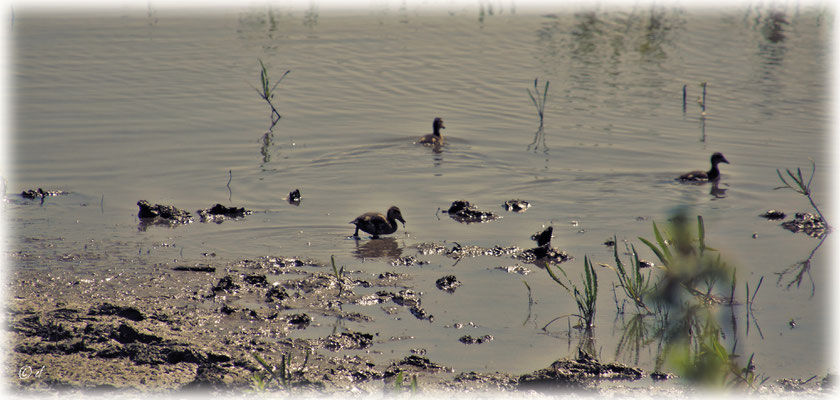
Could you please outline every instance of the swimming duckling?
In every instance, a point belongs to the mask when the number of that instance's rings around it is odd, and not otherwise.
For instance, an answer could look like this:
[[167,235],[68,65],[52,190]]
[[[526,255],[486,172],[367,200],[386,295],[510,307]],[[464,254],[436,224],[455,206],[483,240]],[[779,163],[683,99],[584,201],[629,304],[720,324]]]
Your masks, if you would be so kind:
[[711,157],[711,162],[712,168],[708,171],[693,171],[682,175],[675,179],[684,182],[714,181],[720,177],[720,172],[717,165],[722,162],[728,164],[728,162],[721,152],[715,152]]
[[358,238],[358,233],[360,229],[365,232],[371,234],[374,239],[378,238],[380,234],[391,234],[395,232],[398,226],[396,222],[398,219],[405,227],[405,222],[398,207],[392,205],[387,212],[387,217],[381,213],[373,212],[369,212],[361,215],[349,223],[357,226],[353,236]]
[[418,140],[418,143],[430,145],[434,145],[438,146],[443,144],[443,139],[440,133],[440,129],[445,129],[442,118],[434,118],[433,127],[433,133],[425,135]]

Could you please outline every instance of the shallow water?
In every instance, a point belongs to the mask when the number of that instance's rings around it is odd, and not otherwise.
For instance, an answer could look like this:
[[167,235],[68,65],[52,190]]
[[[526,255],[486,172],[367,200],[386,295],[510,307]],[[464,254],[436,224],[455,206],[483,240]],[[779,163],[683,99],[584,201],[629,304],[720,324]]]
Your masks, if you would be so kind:
[[[532,247],[529,236],[546,224],[555,226],[553,243],[576,258],[562,267],[577,280],[586,254],[596,262],[613,264],[612,251],[601,243],[615,235],[633,242],[645,258],[654,259],[636,238],[653,238],[651,221],[664,223],[673,207],[687,205],[705,218],[707,242],[738,267],[738,298],[764,278],[753,309],[761,334],[741,320],[742,352],[755,353],[759,371],[773,377],[808,377],[826,372],[828,256],[832,238],[811,259],[810,279],[787,289],[793,275],[775,275],[807,257],[819,240],[789,232],[757,216],[766,210],[811,211],[806,198],[779,187],[775,169],[818,166],[812,188],[818,205],[828,203],[827,38],[833,19],[824,9],[780,9],[788,23],[771,30],[766,8],[707,11],[661,7],[620,10],[511,10],[482,17],[470,8],[416,12],[382,7],[362,11],[234,9],[210,15],[164,9],[146,13],[65,15],[17,11],[13,27],[12,171],[6,172],[11,250],[50,258],[69,253],[97,253],[58,264],[31,257],[20,260],[19,268],[74,268],[82,275],[108,268],[142,269],[155,263],[224,262],[263,255],[303,256],[338,263],[364,277],[390,271],[408,272],[435,322],[421,321],[404,312],[396,318],[374,307],[348,306],[377,319],[373,325],[322,319],[301,337],[325,336],[336,326],[410,339],[376,344],[380,356],[397,360],[422,347],[433,361],[463,371],[529,372],[576,353],[577,333],[568,338],[566,320],[541,328],[556,317],[576,311],[574,300],[535,265],[526,276],[495,270],[518,262],[502,256],[460,260],[416,254],[422,242]],[[241,221],[138,229],[136,202],[141,199],[194,211],[220,203],[256,211]],[[612,273],[603,268],[595,335],[600,357],[652,368],[657,348],[648,346],[637,355],[616,351],[622,331],[612,297]],[[349,221],[362,212],[385,209],[398,204],[408,224],[387,240],[354,239]],[[687,170],[708,168],[708,156],[716,150],[727,155],[718,197],[710,194],[711,186],[682,185],[672,179]],[[259,58],[267,64],[272,80],[292,71],[278,87],[275,103],[283,117],[269,134],[269,108],[251,88],[259,84]],[[461,198],[504,217],[485,224],[460,224],[438,211]],[[439,153],[412,142],[430,131],[433,117],[444,118],[446,143]],[[527,92],[537,79],[550,82],[543,130]],[[14,193],[38,187],[72,192],[40,202],[22,200]],[[454,273],[463,284],[451,295],[435,288],[434,280]],[[503,211],[502,202],[515,198],[527,199],[533,206],[522,215]],[[391,267],[390,258],[411,255],[431,263],[414,267]],[[464,335],[495,337],[490,343],[466,346],[456,339]],[[296,187],[304,197],[299,207],[283,199]],[[706,117],[695,101],[707,81]],[[683,112],[682,87],[687,84],[688,104]],[[530,307],[525,280],[536,303]]]

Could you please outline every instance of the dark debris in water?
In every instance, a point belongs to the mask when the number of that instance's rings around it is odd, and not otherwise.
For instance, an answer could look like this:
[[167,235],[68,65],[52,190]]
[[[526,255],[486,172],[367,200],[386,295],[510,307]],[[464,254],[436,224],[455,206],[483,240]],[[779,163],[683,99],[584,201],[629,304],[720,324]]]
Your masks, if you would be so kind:
[[773,209],[771,209],[760,215],[760,216],[769,220],[781,220],[783,219],[787,216],[784,212]]
[[480,223],[492,221],[501,217],[491,212],[484,212],[477,209],[476,207],[465,200],[458,200],[453,202],[447,211],[444,211],[449,214],[450,218],[462,223]]
[[457,287],[461,285],[461,282],[457,280],[457,278],[453,275],[447,275],[436,280],[436,287],[441,290],[450,293],[454,293]]
[[234,219],[243,218],[244,216],[252,214],[252,211],[239,207],[228,207],[217,203],[217,204],[210,208],[201,209],[197,211],[200,217],[200,222],[212,222],[221,223],[227,219]]
[[36,190],[31,189],[22,191],[21,194],[22,197],[28,199],[44,199],[45,197],[63,195],[69,193],[61,190],[43,190],[41,187]]
[[290,204],[297,206],[299,206],[302,198],[301,193],[299,189],[296,189],[291,192],[290,192],[288,197],[287,200]]
[[211,273],[216,271],[215,267],[207,265],[183,265],[181,266],[172,267],[174,271],[202,272],[206,272]]
[[782,227],[794,233],[803,232],[811,237],[820,238],[826,234],[827,230],[827,226],[823,220],[817,215],[809,213],[796,213],[794,218],[781,224]]
[[529,202],[522,200],[518,199],[506,200],[502,207],[507,211],[522,213],[526,211],[531,206]]

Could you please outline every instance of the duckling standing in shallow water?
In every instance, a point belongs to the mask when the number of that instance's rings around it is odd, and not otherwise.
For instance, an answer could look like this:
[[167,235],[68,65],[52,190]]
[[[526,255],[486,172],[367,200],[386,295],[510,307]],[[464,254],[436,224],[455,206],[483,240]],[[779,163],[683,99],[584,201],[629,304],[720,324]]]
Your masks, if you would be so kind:
[[711,157],[711,162],[712,168],[708,171],[693,171],[682,175],[675,179],[684,182],[693,182],[712,181],[717,180],[720,176],[720,172],[717,165],[722,162],[729,164],[728,160],[719,152],[715,152]]
[[349,223],[357,226],[353,237],[358,238],[358,234],[359,230],[372,234],[374,239],[378,238],[380,234],[391,234],[395,232],[398,226],[396,220],[401,221],[405,227],[405,222],[398,207],[392,205],[387,212],[387,216],[376,212],[369,212],[361,215]]
[[433,134],[428,134],[420,138],[417,142],[426,145],[432,145],[439,146],[443,144],[443,139],[440,133],[440,129],[445,129],[442,118],[434,118],[433,127]]

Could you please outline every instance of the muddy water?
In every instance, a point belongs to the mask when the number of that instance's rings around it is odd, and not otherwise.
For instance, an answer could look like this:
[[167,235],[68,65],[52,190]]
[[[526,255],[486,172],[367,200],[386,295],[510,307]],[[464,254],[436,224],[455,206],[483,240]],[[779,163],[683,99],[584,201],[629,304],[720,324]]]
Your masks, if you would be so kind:
[[[586,254],[596,262],[613,263],[611,250],[602,243],[614,235],[640,246],[637,236],[652,238],[651,220],[663,222],[675,206],[686,205],[705,218],[707,243],[721,250],[738,269],[738,297],[764,277],[755,305],[750,332],[738,309],[742,351],[755,354],[760,371],[772,377],[809,377],[827,370],[828,258],[832,237],[815,254],[801,285],[787,286],[797,272],[775,275],[807,257],[819,241],[756,217],[765,210],[810,211],[807,199],[777,187],[776,169],[818,165],[812,188],[818,205],[828,203],[827,39],[833,17],[819,8],[779,9],[786,22],[775,29],[768,8],[715,11],[653,7],[622,10],[498,10],[492,15],[467,7],[421,11],[382,7],[346,12],[323,9],[229,9],[210,15],[171,10],[117,13],[16,12],[13,26],[11,171],[2,172],[8,181],[9,249],[29,255],[15,259],[16,267],[38,269],[69,268],[82,276],[104,270],[143,272],[155,263],[224,263],[264,255],[303,256],[328,261],[331,256],[359,276],[373,276],[386,271],[408,272],[434,322],[420,320],[405,312],[393,316],[376,307],[348,306],[376,319],[370,324],[315,317],[317,324],[298,335],[315,338],[343,328],[405,339],[382,342],[370,356],[401,360],[413,349],[425,349],[429,359],[460,371],[529,372],[576,353],[577,333],[568,334],[565,320],[540,329],[554,318],[576,312],[574,300],[537,267],[505,257],[487,256],[460,260],[416,253],[418,243],[531,247],[529,236],[545,225],[554,225],[554,244],[576,258],[562,266],[576,280]],[[614,307],[611,272],[603,268],[595,335],[600,358],[653,368],[655,345],[637,352],[618,350],[623,324]],[[240,221],[138,229],[136,201],[143,199],[192,211],[219,203],[256,211]],[[363,211],[384,210],[399,205],[408,224],[385,240],[348,240],[353,231],[347,223]],[[722,151],[728,159],[719,188],[678,184],[672,178],[688,170],[705,169],[713,151]],[[270,133],[270,110],[252,88],[259,85],[259,59],[265,61],[273,81],[291,69],[273,100],[283,117]],[[438,212],[460,198],[504,217],[484,224],[461,224]],[[430,131],[434,117],[444,118],[446,145],[439,151],[414,145],[413,140]],[[550,83],[543,130],[527,92],[537,78]],[[14,193],[38,187],[72,192],[43,202],[22,200]],[[435,288],[435,279],[454,274],[462,284],[451,295]],[[507,213],[501,204],[516,197],[532,202],[526,213]],[[429,264],[392,267],[392,258],[413,255]],[[494,341],[466,346],[457,340],[463,336],[493,335]],[[532,270],[528,275],[510,274],[495,267],[520,265]],[[304,196],[299,207],[284,200],[294,188]],[[705,118],[697,102],[707,81]],[[688,107],[683,111],[682,86],[688,91]]]

